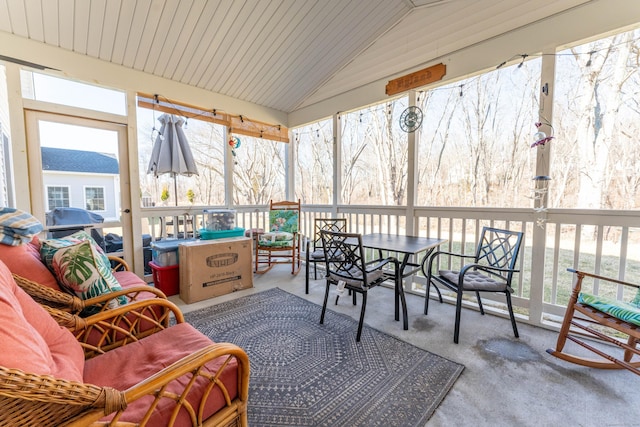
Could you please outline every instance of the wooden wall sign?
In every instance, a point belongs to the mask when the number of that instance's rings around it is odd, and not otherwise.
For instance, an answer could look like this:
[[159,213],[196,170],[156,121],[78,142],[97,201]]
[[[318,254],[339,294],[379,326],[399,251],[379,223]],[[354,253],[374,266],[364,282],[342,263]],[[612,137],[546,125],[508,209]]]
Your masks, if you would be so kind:
[[409,90],[414,89],[439,80],[446,74],[446,65],[441,63],[389,81],[385,89],[385,93],[388,95],[394,95]]

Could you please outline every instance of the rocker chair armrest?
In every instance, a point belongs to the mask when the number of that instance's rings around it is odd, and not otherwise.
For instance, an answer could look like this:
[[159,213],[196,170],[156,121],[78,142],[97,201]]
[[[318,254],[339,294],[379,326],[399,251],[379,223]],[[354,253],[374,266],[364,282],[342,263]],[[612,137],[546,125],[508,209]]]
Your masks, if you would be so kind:
[[[125,401],[129,403],[145,397],[151,397],[147,413],[142,417],[146,417],[155,409],[155,402],[164,397],[178,401],[175,412],[184,406],[192,417],[193,425],[203,425],[198,422],[205,402],[210,393],[205,393],[203,400],[196,405],[191,406],[186,397],[190,392],[193,381],[181,392],[180,396],[176,396],[166,390],[166,386],[173,381],[186,375],[193,377],[204,377],[220,389],[225,400],[226,407],[217,412],[212,418],[218,418],[222,419],[230,412],[235,410],[238,405],[247,406],[250,368],[248,356],[240,347],[229,343],[214,343],[176,362],[128,389],[123,391]],[[228,390],[219,378],[223,371],[234,358],[238,364],[238,397],[235,402],[231,398]],[[115,411],[114,419],[118,419],[124,409],[117,409],[110,412],[104,406],[73,420],[68,426],[86,426]],[[205,364],[217,358],[226,356],[226,359],[216,373],[209,373],[203,368]],[[210,425],[220,425],[225,423],[214,422]],[[207,422],[215,421],[210,418]]]
[[[576,274],[580,278],[589,277],[605,281],[635,288],[637,289],[640,288],[640,285],[623,281],[613,278],[599,275],[578,270],[571,268],[567,268],[567,271]],[[581,286],[582,280],[578,280],[574,282],[574,288],[577,284],[579,292]]]

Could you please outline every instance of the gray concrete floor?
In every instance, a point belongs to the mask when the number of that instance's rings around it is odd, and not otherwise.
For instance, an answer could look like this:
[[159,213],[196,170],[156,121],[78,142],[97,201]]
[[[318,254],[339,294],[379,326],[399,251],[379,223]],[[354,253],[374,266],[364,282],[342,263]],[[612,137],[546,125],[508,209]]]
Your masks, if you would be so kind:
[[[555,346],[558,333],[519,322],[518,326],[520,338],[515,338],[508,319],[467,309],[462,312],[460,344],[453,344],[453,333],[455,306],[431,301],[428,317],[423,314],[424,297],[408,295],[409,330],[403,331],[401,322],[393,321],[393,290],[384,288],[375,288],[370,292],[365,317],[366,324],[416,346],[464,365],[465,370],[429,421],[426,426],[640,426],[640,377],[625,370],[597,370],[567,363],[548,355],[545,350]],[[185,312],[250,294],[277,287],[321,305],[324,297],[325,280],[311,280],[309,295],[304,294],[304,265],[298,276],[292,276],[287,266],[279,265],[263,275],[254,275],[254,288],[192,304],[185,304],[176,295],[170,298]],[[331,303],[330,309],[358,318],[361,305],[354,306],[345,297],[337,307]]]

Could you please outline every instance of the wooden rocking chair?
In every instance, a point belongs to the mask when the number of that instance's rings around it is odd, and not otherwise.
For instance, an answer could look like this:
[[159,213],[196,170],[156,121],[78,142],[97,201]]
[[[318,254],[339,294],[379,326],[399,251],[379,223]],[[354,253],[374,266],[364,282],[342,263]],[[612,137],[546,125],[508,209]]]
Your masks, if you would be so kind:
[[[640,376],[640,359],[634,356],[640,356],[638,345],[640,341],[640,286],[635,284],[571,269],[567,270],[576,274],[576,279],[573,285],[572,292],[559,335],[555,349],[548,349],[547,353],[566,361],[594,368],[609,369],[627,369]],[[637,289],[636,295],[632,303],[592,295],[582,292],[582,284],[585,277],[614,284],[621,285],[620,290],[627,288]],[[564,349],[567,339],[599,355],[602,359],[594,359],[567,353]],[[597,341],[613,344],[612,350],[619,349],[623,351],[622,358],[614,356],[606,350],[606,346],[594,346]],[[605,333],[605,327],[610,328],[626,336],[626,342],[615,338]],[[584,338],[589,338],[591,342]]]

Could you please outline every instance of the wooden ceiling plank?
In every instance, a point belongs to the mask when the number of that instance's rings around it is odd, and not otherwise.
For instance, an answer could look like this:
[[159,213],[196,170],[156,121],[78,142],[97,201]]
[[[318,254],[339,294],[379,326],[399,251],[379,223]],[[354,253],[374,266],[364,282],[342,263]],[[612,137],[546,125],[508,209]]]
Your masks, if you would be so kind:
[[22,0],[6,0],[9,13],[8,13],[13,33],[17,35],[22,37],[29,38],[29,30],[28,26],[27,13],[26,9],[25,4]]
[[[185,32],[188,27],[187,20],[194,6],[193,1],[187,0],[180,1],[176,0],[169,0],[169,2],[175,5],[170,9],[165,7],[166,19],[164,22],[168,21],[167,28],[171,28],[171,31],[166,31],[161,48],[156,54],[156,57],[151,59],[148,63],[149,72],[161,76],[165,76],[165,71],[169,61],[176,49],[179,37]],[[169,14],[170,10],[175,10],[173,15]]]
[[102,33],[99,52],[99,58],[103,60],[110,61],[112,57],[118,28],[118,22],[122,0],[109,0],[106,4]]
[[58,8],[56,12],[58,19],[57,19],[59,46],[69,51],[73,50],[75,15],[75,4],[74,0],[58,0]]
[[25,11],[27,22],[27,26],[30,39],[39,41],[44,43],[44,29],[42,5],[41,1],[33,1],[31,2],[25,2]]
[[[380,28],[384,28],[390,22],[396,22],[398,18],[391,14],[387,8],[389,2],[383,1],[371,2],[363,15],[357,4],[345,3],[337,18],[332,23],[332,27],[328,29],[329,37],[325,39],[321,45],[313,46],[312,51],[316,52],[312,60],[301,65],[300,73],[306,76],[305,79],[291,80],[292,84],[283,87],[283,78],[280,85],[273,88],[275,92],[284,93],[289,103],[283,107],[287,109],[300,103],[307,94],[315,91],[328,75],[332,75],[351,57],[362,50],[382,33]],[[341,45],[341,49],[335,49],[336,45]]]
[[100,54],[100,48],[104,31],[105,31],[104,24],[105,20],[106,0],[91,0],[90,5],[89,22],[87,44],[87,55],[96,58],[98,58]]
[[126,49],[129,38],[129,34],[131,30],[136,4],[135,2],[127,1],[122,2],[118,17],[117,27],[113,47],[111,61],[119,65],[123,64]]
[[[225,92],[228,88],[227,84],[231,75],[238,72],[238,64],[245,56],[250,49],[256,36],[264,26],[268,26],[274,12],[277,8],[277,4],[272,4],[269,2],[259,2],[255,8],[250,8],[246,14],[246,17],[239,15],[236,21],[244,23],[244,37],[239,37],[235,34],[228,33],[223,44],[229,46],[228,48],[237,53],[234,55],[227,55],[226,60],[222,61],[220,68],[222,71],[215,86],[217,92]],[[267,7],[271,4],[270,11]]]
[[[182,59],[185,50],[193,33],[191,29],[195,28],[207,4],[202,1],[196,1],[191,7],[184,23],[184,30],[179,32],[180,33],[174,48],[170,53],[162,73],[162,77],[172,79],[179,64]],[[160,58],[161,61],[164,58]]]
[[274,25],[277,31],[270,33],[267,39],[269,43],[265,43],[265,47],[261,49],[261,56],[253,58],[255,62],[246,64],[243,69],[247,70],[249,74],[235,79],[238,81],[236,89],[229,92],[234,96],[240,99],[248,99],[256,85],[260,85],[264,74],[269,72],[271,68],[269,62],[279,57],[280,53],[280,48],[285,42],[291,30],[287,29],[287,25],[296,25],[297,17],[307,15],[312,7],[312,4],[308,2],[299,2],[292,0],[285,4],[286,11]]
[[287,40],[287,44],[281,46],[280,54],[273,65],[269,68],[270,74],[262,85],[257,87],[251,97],[264,106],[267,98],[281,97],[282,94],[275,92],[273,88],[279,79],[288,80],[289,71],[297,70],[306,57],[303,52],[313,52],[314,40],[321,39],[322,32],[326,31],[330,31],[331,25],[334,19],[334,9],[339,9],[340,4],[339,0],[320,4],[316,4],[307,15],[301,18],[294,32],[291,32]]
[[[237,68],[243,70],[243,73],[232,73],[225,84],[224,91],[232,96],[236,96],[242,81],[246,81],[253,77],[256,72],[260,72],[265,58],[265,51],[273,46],[273,40],[279,36],[283,31],[282,22],[289,22],[295,15],[292,7],[296,2],[282,1],[276,6],[270,9],[270,13],[267,24],[255,29],[256,31],[252,33],[255,41],[247,48],[237,64]],[[288,19],[284,19],[288,12],[290,14]],[[298,2],[299,5],[304,3]]]
[[191,33],[189,40],[182,53],[181,58],[171,78],[181,81],[185,78],[185,74],[187,70],[192,71],[194,66],[195,68],[199,62],[197,53],[202,44],[202,41],[206,34],[217,8],[215,2],[208,2],[206,6],[203,10],[196,24]]
[[0,31],[4,31],[10,33],[14,32],[13,31],[8,4],[7,2],[0,2]]
[[151,52],[151,47],[155,38],[162,38],[162,33],[167,30],[159,28],[160,19],[162,15],[165,2],[165,0],[152,0],[147,16],[133,65],[133,68],[137,70],[143,70],[146,63],[149,59]]
[[218,74],[221,66],[214,58],[222,48],[222,41],[227,33],[232,32],[236,37],[238,33],[237,28],[233,28],[235,21],[235,17],[244,2],[232,2],[232,0],[227,0],[224,2],[220,2],[217,10],[213,15],[213,20],[210,25],[212,29],[203,39],[198,52],[199,61],[191,75],[188,83],[198,87],[204,87],[202,82],[205,75],[207,79]]
[[74,9],[74,18],[73,27],[74,31],[73,38],[73,46],[72,51],[83,54],[87,54],[87,44],[89,29],[90,2],[76,1]]
[[185,17],[188,11],[188,7],[180,7],[179,1],[166,1],[163,5],[161,14],[158,20],[157,28],[148,50],[148,54],[142,70],[148,73],[154,73],[163,50],[167,47],[172,50],[177,37],[173,38],[174,44],[168,43],[171,33],[179,33],[180,26],[176,26],[176,30],[172,30],[172,24],[175,18],[179,22],[180,18],[176,18],[179,14],[180,9],[184,9],[183,17]]
[[137,0],[135,3],[135,8],[128,39],[126,43],[127,45],[124,54],[123,61],[123,65],[132,69],[139,51],[140,44],[145,28],[146,23],[151,7],[151,0]]
[[[42,26],[43,24],[43,41],[48,44],[59,46],[59,35],[58,20],[50,19],[43,19]],[[43,1],[42,4],[42,13],[44,17],[51,16],[57,16],[58,12],[58,1]]]

